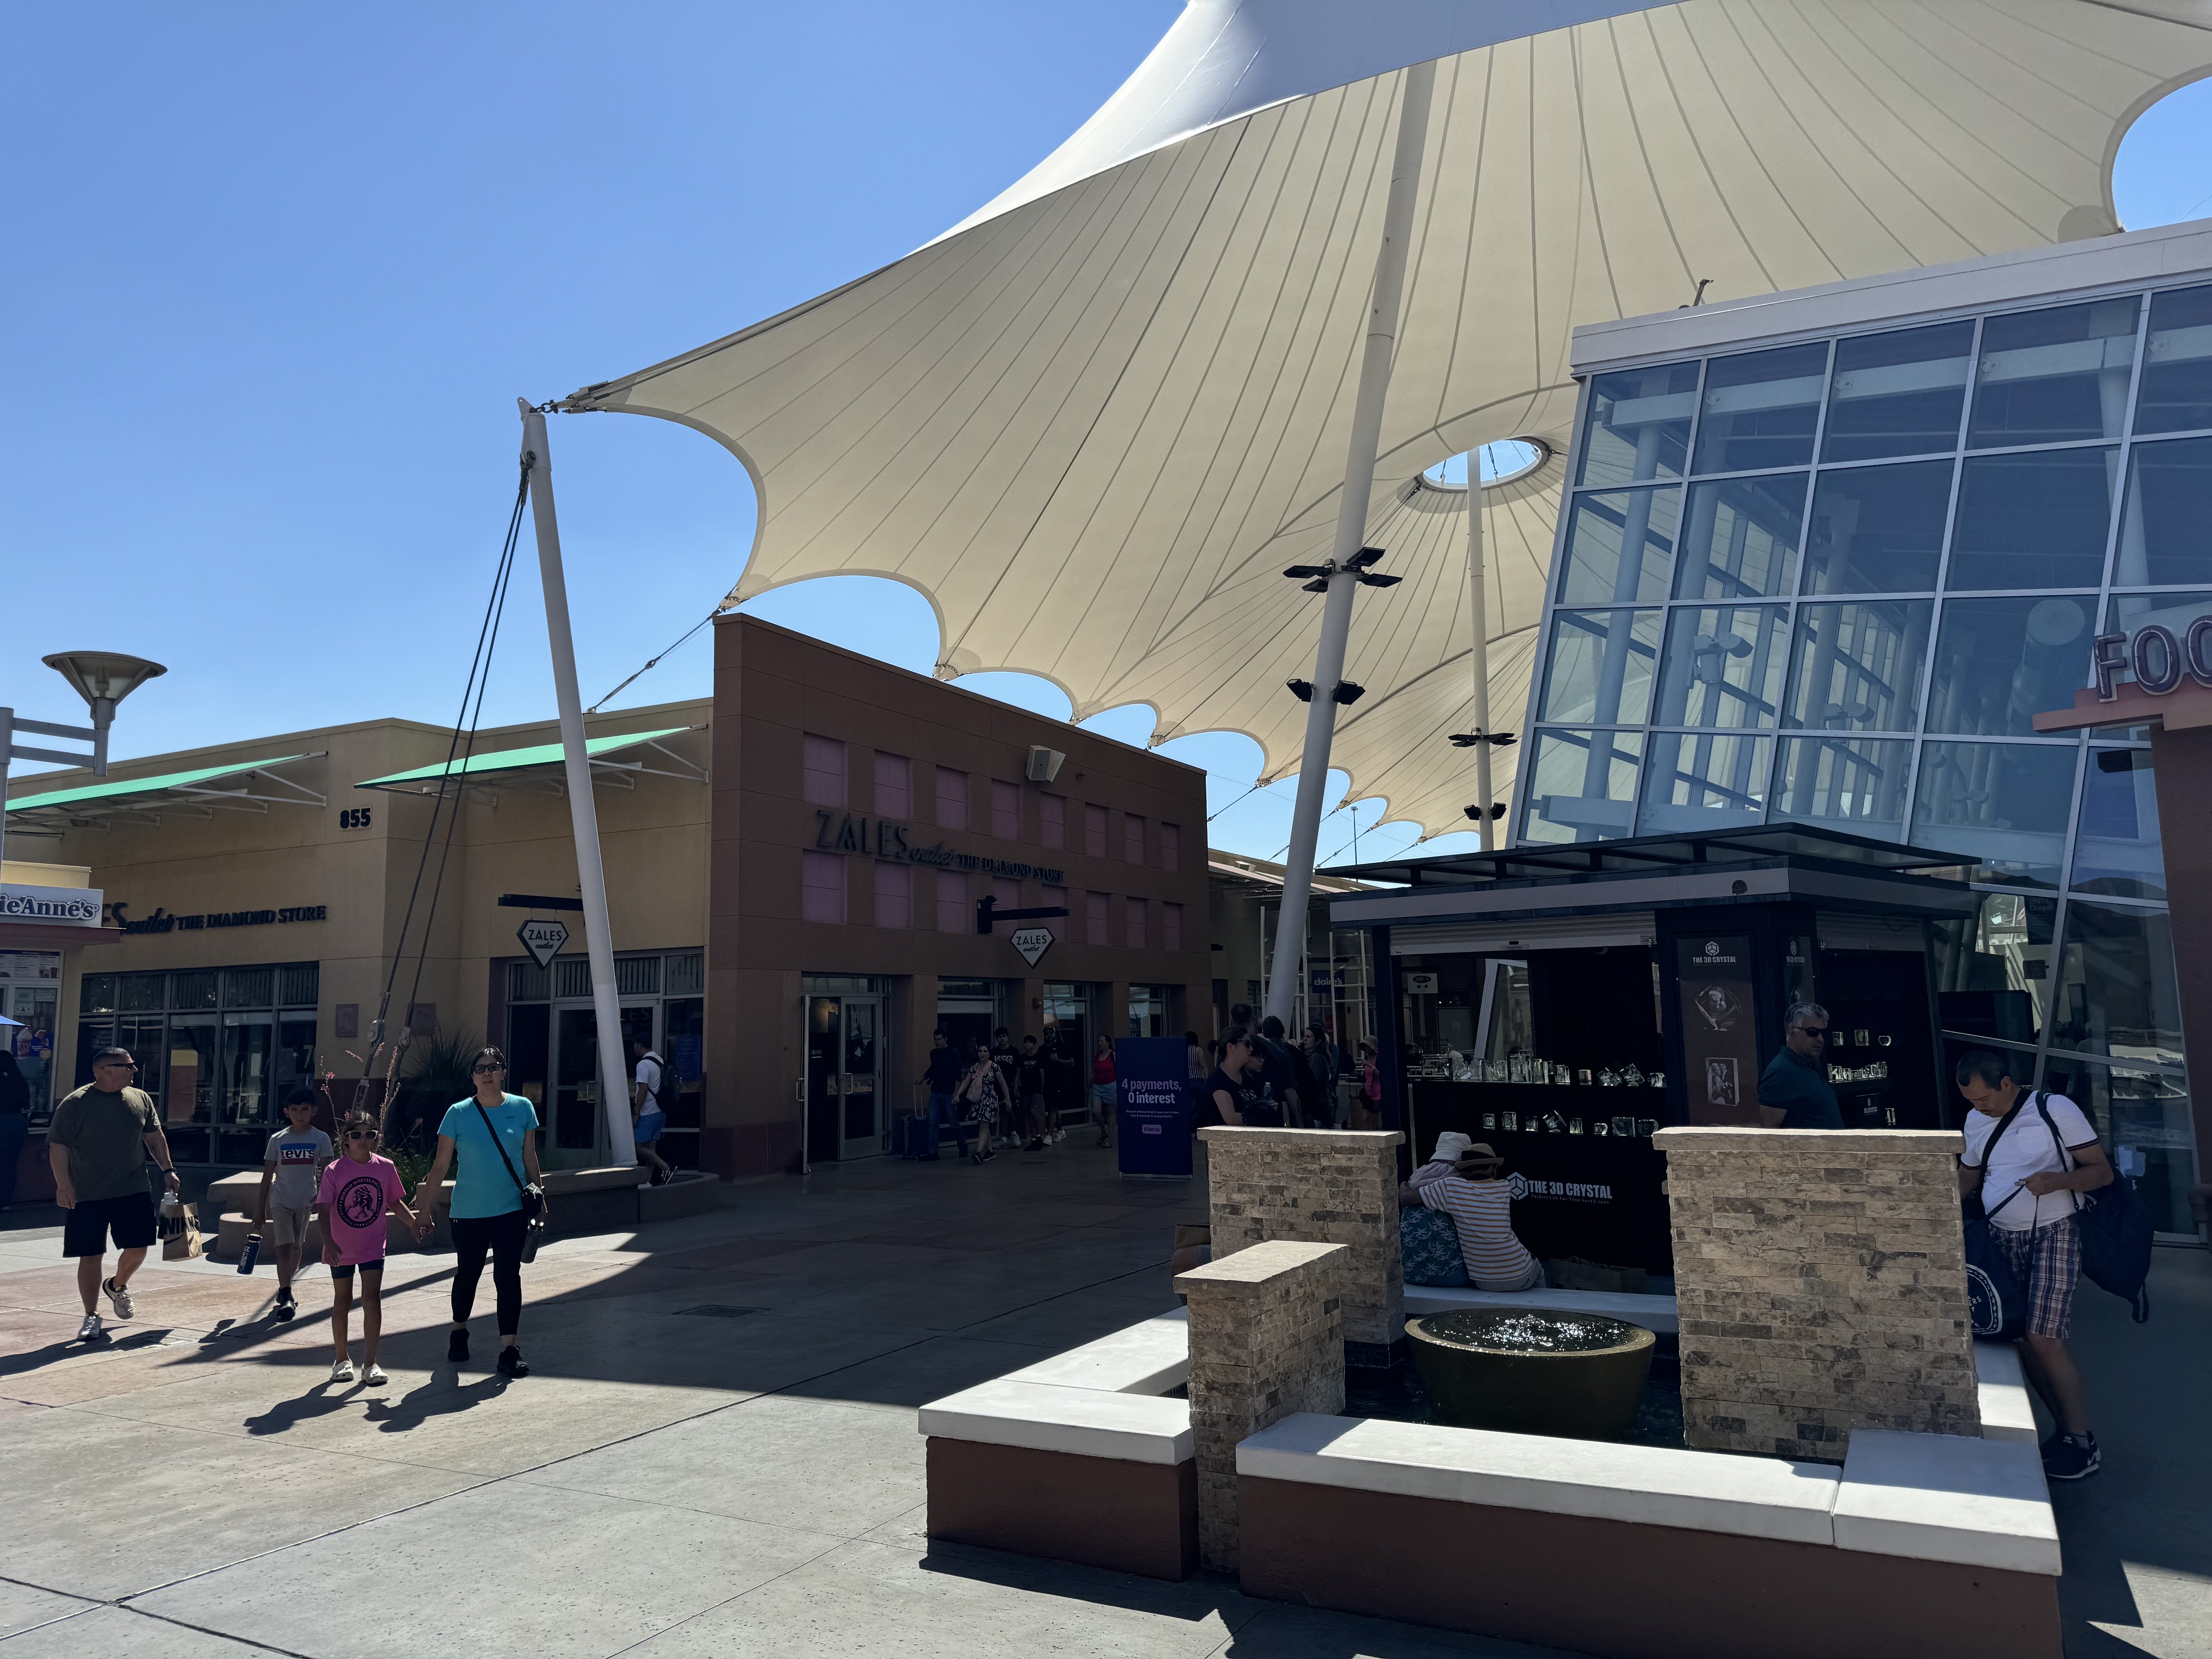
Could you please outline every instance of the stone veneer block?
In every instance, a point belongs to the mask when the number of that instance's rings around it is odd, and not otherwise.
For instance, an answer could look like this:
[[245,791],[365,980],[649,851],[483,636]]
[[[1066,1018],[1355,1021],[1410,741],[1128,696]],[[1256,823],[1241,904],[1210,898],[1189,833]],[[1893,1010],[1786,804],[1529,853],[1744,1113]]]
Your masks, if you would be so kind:
[[1680,1334],[1685,1441],[1688,1446],[1842,1462],[1851,1430],[1863,1428],[1972,1437],[1980,1433],[1977,1376],[1969,1322],[1955,1161],[1964,1142],[1957,1132],[1667,1127],[1655,1139],[1667,1155]]
[[1217,1258],[1272,1239],[1334,1243],[1349,1248],[1349,1264],[1343,1288],[1345,1340],[1385,1349],[1404,1343],[1403,1275],[1399,1244],[1397,1147],[1405,1138],[1396,1132],[1280,1129],[1217,1126],[1198,1131],[1208,1148],[1211,1239]]
[[1188,1407],[1196,1468],[1199,1553],[1203,1565],[1218,1571],[1237,1571],[1239,1522],[1237,1447],[1248,1436],[1295,1413],[1339,1413],[1345,1404],[1342,1290],[1352,1254],[1345,1245],[1276,1240],[1254,1245],[1176,1277],[1174,1288],[1187,1297],[1189,1343]]

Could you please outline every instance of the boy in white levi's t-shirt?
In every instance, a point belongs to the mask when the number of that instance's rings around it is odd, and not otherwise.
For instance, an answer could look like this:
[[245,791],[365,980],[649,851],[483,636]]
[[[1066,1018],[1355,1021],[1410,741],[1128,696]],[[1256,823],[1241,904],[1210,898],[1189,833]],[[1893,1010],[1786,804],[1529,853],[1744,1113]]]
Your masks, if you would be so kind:
[[2081,1260],[2076,1214],[2082,1194],[2108,1185],[2115,1176],[2090,1122],[2076,1104],[2063,1095],[2027,1092],[2009,1076],[2010,1062],[1996,1053],[1981,1050],[1960,1060],[1955,1078],[1972,1109],[1963,1127],[1966,1144],[1959,1170],[1962,1194],[1980,1194],[1991,1231],[2027,1302],[2027,1332],[2019,1345],[2026,1373],[2060,1427],[2041,1448],[2045,1473],[2052,1480],[2077,1480],[2097,1472],[2101,1458],[2088,1422],[2085,1386],[2065,1345]]

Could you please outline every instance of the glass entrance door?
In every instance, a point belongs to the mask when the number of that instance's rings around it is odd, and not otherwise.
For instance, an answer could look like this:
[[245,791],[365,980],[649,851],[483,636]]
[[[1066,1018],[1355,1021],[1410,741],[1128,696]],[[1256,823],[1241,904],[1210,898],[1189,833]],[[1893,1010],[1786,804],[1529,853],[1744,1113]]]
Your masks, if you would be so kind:
[[[605,1113],[599,1097],[596,1015],[592,1005],[560,1006],[556,1012],[553,1100],[549,1120],[544,1125],[541,1146],[545,1167],[570,1169],[606,1166],[611,1156]],[[620,1073],[626,1080],[633,1071],[628,1051],[633,1040],[655,1045],[657,1001],[622,1003],[619,1014],[625,1051],[620,1063]]]
[[807,999],[806,1136],[809,1158],[815,1162],[842,1161],[876,1156],[885,1151],[889,1127],[885,1112],[891,1094],[884,1076],[883,1000],[880,995],[812,995]]

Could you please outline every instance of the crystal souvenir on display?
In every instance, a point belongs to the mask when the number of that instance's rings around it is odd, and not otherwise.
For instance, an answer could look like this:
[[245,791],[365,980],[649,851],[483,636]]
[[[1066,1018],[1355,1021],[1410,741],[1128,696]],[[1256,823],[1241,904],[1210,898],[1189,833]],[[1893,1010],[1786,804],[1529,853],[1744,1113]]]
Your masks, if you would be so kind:
[[1502,1113],[1502,1126],[1504,1130],[1510,1132],[1518,1132],[1519,1126],[1517,1112],[1510,1110]]
[[1546,1131],[1551,1133],[1559,1133],[1564,1132],[1565,1126],[1565,1121],[1557,1111],[1546,1113],[1543,1121]]
[[1854,1035],[1856,1045],[1863,1048],[1870,1046],[1869,1033],[1866,1029],[1855,1029]]
[[1494,1129],[1497,1126],[1496,1113],[1486,1112],[1481,1115],[1481,1123],[1484,1129],[1488,1130]]
[[1637,1119],[1636,1133],[1640,1136],[1648,1138],[1656,1133],[1659,1126],[1656,1120],[1645,1119]]
[[1593,1085],[1594,1079],[1592,1071],[1589,1068],[1581,1068],[1576,1074],[1576,1079],[1581,1086],[1588,1087]]
[[1577,1117],[1568,1121],[1567,1133],[1575,1135],[1583,1134],[1585,1127],[1583,1119]]
[[1892,1046],[1892,1036],[1887,1034],[1881,1034],[1875,1039],[1877,1046],[1885,1047]]
[[1619,1086],[1620,1080],[1620,1076],[1609,1068],[1600,1071],[1597,1079],[1598,1086],[1607,1088]]
[[1552,1071],[1552,1082],[1557,1085],[1571,1085],[1574,1080],[1574,1073],[1571,1067],[1563,1063],[1553,1065]]
[[1509,1081],[1516,1083],[1526,1083],[1528,1079],[1528,1055],[1516,1052],[1509,1055],[1507,1062]]
[[1630,1137],[1635,1133],[1635,1120],[1630,1116],[1621,1115],[1612,1118],[1612,1133],[1618,1137]]
[[1620,1081],[1623,1086],[1632,1087],[1644,1086],[1645,1079],[1638,1068],[1632,1063],[1622,1070],[1620,1075]]
[[1666,1085],[1664,1072],[1653,1072],[1646,1079],[1646,1086],[1663,1090]]
[[1493,1059],[1485,1061],[1486,1080],[1492,1083],[1501,1083],[1508,1080],[1508,1062],[1503,1060]]
[[1597,1136],[1607,1136],[1611,1133],[1608,1120],[1601,1118],[1593,1121],[1590,1127],[1592,1133]]

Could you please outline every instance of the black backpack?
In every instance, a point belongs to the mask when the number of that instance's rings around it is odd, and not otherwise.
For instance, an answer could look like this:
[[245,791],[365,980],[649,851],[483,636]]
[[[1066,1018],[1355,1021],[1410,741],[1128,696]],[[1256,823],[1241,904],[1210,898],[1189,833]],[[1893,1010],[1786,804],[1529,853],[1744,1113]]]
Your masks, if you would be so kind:
[[[2131,1180],[2115,1169],[2112,1182],[2094,1193],[2076,1193],[2076,1228],[2080,1237],[2083,1273],[2097,1286],[2130,1304],[2134,1323],[2146,1323],[2150,1315],[2146,1283],[2153,1245],[2154,1224]],[[2034,1101],[2068,1172],[2076,1167],[2046,1106],[2047,1094],[2038,1092]]]

